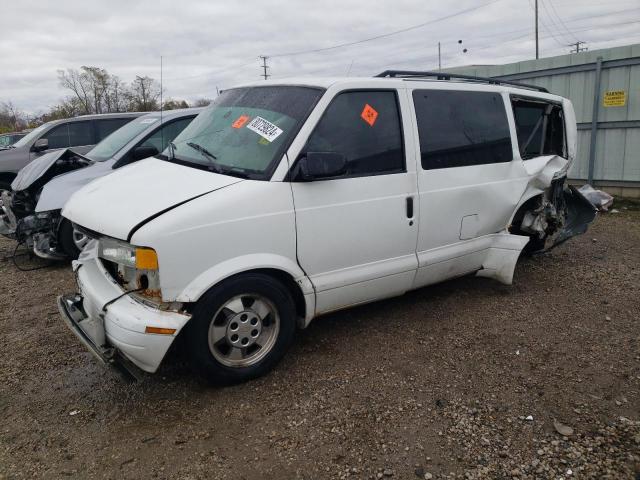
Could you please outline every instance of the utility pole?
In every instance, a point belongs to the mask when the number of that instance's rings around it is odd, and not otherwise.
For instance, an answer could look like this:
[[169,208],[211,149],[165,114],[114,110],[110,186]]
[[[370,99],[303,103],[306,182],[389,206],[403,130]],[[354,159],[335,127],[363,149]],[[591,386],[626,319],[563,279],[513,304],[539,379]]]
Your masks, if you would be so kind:
[[441,71],[441,42],[438,42],[438,70]]
[[581,47],[581,45],[587,43],[583,41],[578,41],[574,44],[570,44],[568,45],[573,47],[575,44],[575,50],[571,50],[570,53],[580,53],[580,52],[588,50],[588,47]]
[[266,62],[267,62],[268,57],[266,56],[260,56],[259,59],[260,57],[263,61],[263,65],[262,66],[263,72],[262,76],[264,76],[264,79],[267,80],[270,75],[268,74],[267,73],[267,69],[269,68]]
[[540,58],[539,57],[539,38],[538,17],[538,0],[535,0],[535,43],[536,59]]

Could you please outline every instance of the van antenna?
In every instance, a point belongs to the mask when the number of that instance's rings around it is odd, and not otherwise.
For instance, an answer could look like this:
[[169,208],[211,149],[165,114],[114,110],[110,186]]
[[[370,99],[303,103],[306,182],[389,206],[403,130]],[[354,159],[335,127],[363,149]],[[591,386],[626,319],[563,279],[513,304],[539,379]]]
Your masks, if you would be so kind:
[[164,145],[164,138],[162,125],[163,123],[163,58],[161,54],[160,59],[160,122],[161,144],[161,149]]

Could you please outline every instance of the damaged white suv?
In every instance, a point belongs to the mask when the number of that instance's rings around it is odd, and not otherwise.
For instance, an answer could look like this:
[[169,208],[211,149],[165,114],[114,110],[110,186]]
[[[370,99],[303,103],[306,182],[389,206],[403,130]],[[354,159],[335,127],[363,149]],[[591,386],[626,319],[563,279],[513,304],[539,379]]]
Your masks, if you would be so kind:
[[445,74],[388,71],[376,78],[306,79],[263,83],[226,90],[175,139],[160,157],[143,160],[97,180],[74,194],[62,214],[91,239],[75,265],[79,292],[58,298],[62,316],[87,347],[103,362],[131,371],[155,372],[171,346],[180,336],[195,368],[214,383],[234,383],[265,374],[286,352],[296,331],[321,314],[393,296],[456,276],[472,273],[510,284],[518,257],[525,246],[541,250],[585,230],[595,214],[590,204],[565,182],[567,169],[576,156],[576,122],[571,102],[538,88]]

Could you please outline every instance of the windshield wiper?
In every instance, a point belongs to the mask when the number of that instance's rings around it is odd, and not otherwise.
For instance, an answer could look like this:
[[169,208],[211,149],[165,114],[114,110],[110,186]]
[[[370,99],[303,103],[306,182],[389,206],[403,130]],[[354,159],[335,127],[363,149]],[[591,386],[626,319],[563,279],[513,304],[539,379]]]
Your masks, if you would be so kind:
[[168,145],[169,147],[170,158],[171,160],[175,159],[175,151],[176,147],[173,141],[169,141]]
[[192,142],[187,142],[186,145],[187,145],[200,153],[207,158],[208,158],[213,168],[216,173],[222,173],[222,169],[219,164],[216,163],[217,158],[214,154],[209,151],[204,147],[196,143]]

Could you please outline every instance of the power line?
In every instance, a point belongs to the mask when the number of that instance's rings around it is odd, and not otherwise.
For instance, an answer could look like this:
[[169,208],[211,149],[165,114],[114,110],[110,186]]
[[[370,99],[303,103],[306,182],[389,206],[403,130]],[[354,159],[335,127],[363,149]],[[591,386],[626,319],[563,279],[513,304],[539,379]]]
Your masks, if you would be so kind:
[[544,11],[545,11],[547,18],[551,25],[558,33],[560,35],[567,41],[572,41],[571,36],[567,36],[563,30],[558,21],[557,23],[553,14],[552,16],[551,10],[547,7],[547,3],[543,0],[539,0],[542,5]]
[[566,25],[562,18],[558,13],[554,5],[553,0],[547,0],[552,9],[560,23],[564,28],[567,33],[573,37],[575,41],[580,41]]
[[391,32],[355,41],[334,45],[332,46],[299,51],[277,54],[270,55],[270,58],[275,58],[289,56],[294,56],[312,53],[315,53],[332,50],[363,43],[395,35],[424,27],[429,25],[465,14],[485,7],[502,0],[492,0],[483,4],[469,8],[435,19],[419,24],[415,25]]

